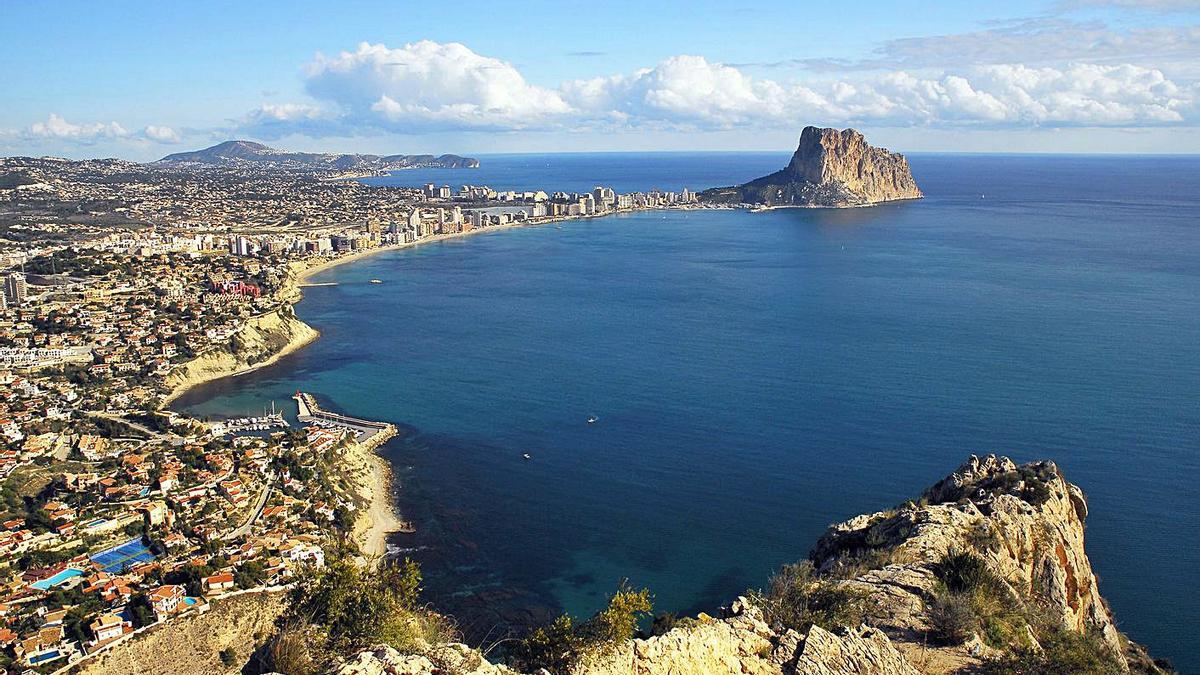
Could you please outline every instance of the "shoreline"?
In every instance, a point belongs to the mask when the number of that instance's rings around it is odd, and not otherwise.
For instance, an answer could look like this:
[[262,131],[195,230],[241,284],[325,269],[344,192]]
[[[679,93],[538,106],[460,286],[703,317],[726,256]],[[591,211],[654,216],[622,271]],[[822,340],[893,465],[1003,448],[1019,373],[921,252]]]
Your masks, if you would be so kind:
[[[227,378],[234,378],[274,364],[283,358],[315,342],[320,336],[320,331],[295,316],[294,308],[303,298],[303,289],[308,279],[319,273],[382,253],[407,249],[423,244],[462,238],[482,233],[505,231],[521,227],[535,227],[559,222],[600,218],[627,213],[663,210],[696,210],[704,207],[687,207],[678,209],[660,208],[579,216],[567,216],[543,219],[532,223],[516,223],[486,227],[463,232],[436,235],[416,241],[376,247],[359,252],[330,258],[308,265],[298,262],[291,264],[292,269],[279,293],[282,306],[260,316],[290,314],[289,319],[305,329],[290,337],[285,345],[260,362],[230,371],[215,370],[188,378],[175,386],[162,401],[159,408],[166,408],[196,387]],[[395,434],[395,429],[369,444],[354,444],[351,453],[362,453],[363,469],[369,474],[358,485],[358,494],[368,505],[357,515],[354,536],[364,554],[369,558],[383,557],[386,553],[388,535],[411,526],[399,512],[392,497],[393,471],[389,462],[375,451]],[[203,353],[190,361],[177,365],[178,370],[203,358]]]
[[[303,298],[302,287],[311,276],[351,262],[356,262],[383,252],[401,250],[425,243],[457,238],[483,232],[511,229],[515,225],[501,225],[467,232],[436,235],[419,241],[378,247],[321,261],[292,272],[279,292],[283,306],[263,315],[290,313],[291,319],[307,329],[291,338],[284,346],[263,361],[231,371],[213,371],[181,381],[162,401],[160,408],[167,408],[186,393],[199,386],[227,378],[235,378],[268,366],[316,341],[321,336],[318,330],[295,316],[294,308]],[[390,463],[375,451],[395,434],[394,430],[365,444],[355,443],[350,451],[366,475],[355,481],[357,495],[368,504],[356,516],[354,538],[368,560],[386,556],[388,535],[411,527],[399,512],[392,495],[394,473]],[[178,370],[204,357],[203,353],[190,361],[177,365]]]

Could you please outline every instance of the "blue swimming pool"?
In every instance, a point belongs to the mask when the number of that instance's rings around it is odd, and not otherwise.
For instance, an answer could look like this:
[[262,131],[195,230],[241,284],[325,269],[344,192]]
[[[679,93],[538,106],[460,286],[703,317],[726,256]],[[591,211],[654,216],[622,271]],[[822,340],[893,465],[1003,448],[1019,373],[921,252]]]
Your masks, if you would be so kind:
[[136,538],[92,556],[91,560],[101,566],[106,573],[121,573],[129,567],[138,563],[151,561],[156,558],[140,538]]
[[51,661],[57,659],[62,655],[60,651],[56,650],[52,650],[44,653],[35,655],[30,657],[29,660],[30,665],[35,665]]
[[76,577],[84,575],[82,571],[74,568],[67,568],[46,579],[35,582],[31,584],[32,587],[44,591],[64,583],[70,579]]

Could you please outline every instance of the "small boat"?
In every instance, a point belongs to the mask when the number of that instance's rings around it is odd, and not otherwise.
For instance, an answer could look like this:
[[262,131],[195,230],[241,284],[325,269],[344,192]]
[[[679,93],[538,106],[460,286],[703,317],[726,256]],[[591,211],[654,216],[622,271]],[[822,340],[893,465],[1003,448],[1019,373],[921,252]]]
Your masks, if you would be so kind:
[[370,282],[372,284],[379,284],[383,283],[382,280],[378,279],[371,279]]
[[522,457],[523,457],[524,460],[531,460],[532,456],[528,453],[523,453]]
[[589,424],[593,424],[597,422],[598,421],[598,417],[594,416],[589,416],[587,420],[588,425]]

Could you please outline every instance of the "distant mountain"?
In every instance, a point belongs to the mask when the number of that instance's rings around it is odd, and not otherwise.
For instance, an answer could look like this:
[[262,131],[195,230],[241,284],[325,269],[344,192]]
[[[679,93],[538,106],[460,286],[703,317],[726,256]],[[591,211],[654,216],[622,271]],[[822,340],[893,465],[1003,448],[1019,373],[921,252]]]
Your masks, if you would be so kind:
[[201,150],[170,154],[155,163],[181,164],[186,163],[219,166],[240,166],[251,165],[273,168],[301,169],[327,171],[384,171],[420,167],[455,168],[476,168],[480,165],[477,159],[449,154],[439,155],[393,155],[383,156],[363,154],[309,153],[281,151],[256,142],[241,140],[230,140]]
[[841,130],[809,126],[803,129],[798,148],[787,168],[738,186],[706,190],[699,195],[702,201],[721,203],[738,203],[771,206],[811,206],[834,207],[860,206],[889,201],[921,198],[922,194],[914,179],[903,155],[869,145],[861,133],[853,129]]

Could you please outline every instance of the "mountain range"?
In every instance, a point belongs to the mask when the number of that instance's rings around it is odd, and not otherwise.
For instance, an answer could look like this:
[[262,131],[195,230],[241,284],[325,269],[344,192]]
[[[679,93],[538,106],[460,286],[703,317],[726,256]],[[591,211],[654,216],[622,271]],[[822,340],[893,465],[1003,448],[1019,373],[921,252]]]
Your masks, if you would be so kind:
[[170,154],[155,162],[162,164],[199,164],[217,166],[243,166],[247,165],[275,168],[349,172],[360,171],[385,171],[419,167],[452,168],[476,168],[480,165],[478,159],[450,154],[445,154],[438,156],[426,154],[414,155],[386,155],[289,152],[275,149],[257,142],[242,140],[231,140],[200,150]]

